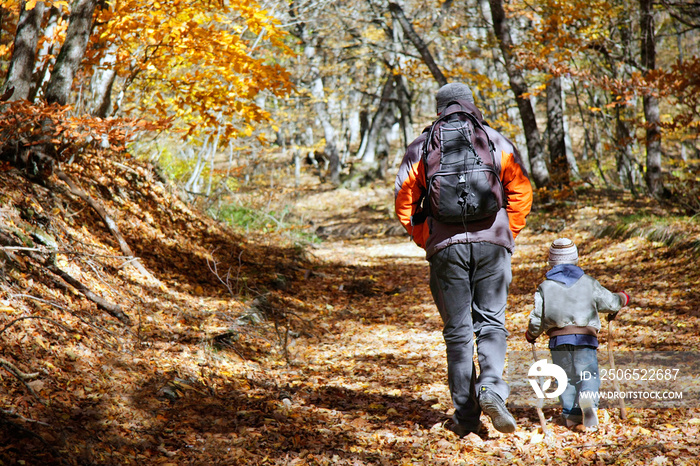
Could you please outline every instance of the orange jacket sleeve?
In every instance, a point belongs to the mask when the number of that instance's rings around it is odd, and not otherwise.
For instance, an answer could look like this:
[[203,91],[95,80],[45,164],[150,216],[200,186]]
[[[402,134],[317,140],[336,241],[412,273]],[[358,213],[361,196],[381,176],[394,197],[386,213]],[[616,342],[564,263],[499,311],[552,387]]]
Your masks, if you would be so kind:
[[421,157],[421,150],[422,144],[425,139],[425,135],[421,135],[408,147],[397,174],[395,182],[395,211],[399,220],[413,240],[419,246],[424,248],[429,235],[429,230],[427,222],[416,225],[411,225],[411,217],[420,210],[420,201],[426,191],[425,170]]
[[507,211],[509,219],[509,226],[514,238],[515,238],[526,225],[526,217],[530,212],[533,200],[533,193],[532,186],[528,177],[517,149],[513,148],[513,152],[502,151],[501,160],[501,178],[508,203],[507,206]]

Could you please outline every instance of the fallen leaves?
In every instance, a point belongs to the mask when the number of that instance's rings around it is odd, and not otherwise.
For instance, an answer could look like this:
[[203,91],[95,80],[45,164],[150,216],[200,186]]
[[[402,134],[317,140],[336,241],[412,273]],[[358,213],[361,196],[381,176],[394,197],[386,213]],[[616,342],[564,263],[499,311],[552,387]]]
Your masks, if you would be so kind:
[[[520,429],[509,437],[490,430],[488,435],[460,440],[444,427],[453,407],[447,386],[442,324],[430,296],[423,253],[404,238],[385,236],[329,240],[313,248],[314,259],[267,236],[268,245],[246,240],[181,203],[140,162],[110,156],[85,158],[72,173],[84,186],[101,177],[111,196],[102,199],[147,268],[165,284],[161,287],[148,284],[126,264],[100,220],[64,193],[42,194],[10,171],[0,179],[0,193],[7,205],[0,213],[0,228],[19,216],[14,208],[31,198],[36,210],[52,215],[52,235],[61,248],[74,252],[59,255],[59,264],[122,306],[136,324],[127,330],[79,295],[50,281],[30,258],[21,264],[5,261],[6,273],[0,280],[0,318],[4,323],[21,316],[38,315],[63,323],[72,334],[34,318],[14,325],[2,335],[4,354],[13,364],[42,373],[26,384],[49,405],[41,405],[16,378],[2,377],[0,432],[10,443],[0,448],[0,460],[7,462],[91,464],[365,464],[527,464],[542,460],[560,464],[692,464],[699,452],[700,413],[697,408],[658,410],[635,409],[623,423],[614,411],[600,410],[601,428],[596,432],[572,431],[557,423],[558,408],[544,409],[553,438],[543,436],[534,408],[514,408]],[[665,350],[700,347],[697,310],[700,300],[692,285],[699,280],[694,261],[657,245],[652,259],[636,260],[649,247],[642,238],[596,239],[573,217],[562,234],[571,234],[581,245],[584,266],[611,286],[621,286],[643,302],[618,317],[616,324],[627,338],[615,345],[621,349]],[[552,234],[527,229],[519,236],[508,312],[509,350],[527,350],[522,334],[535,288],[544,272],[543,252]],[[337,202],[332,192],[304,196],[304,204],[318,215],[330,215]],[[391,198],[389,190],[367,196],[339,193],[353,202]],[[583,207],[569,214],[590,222],[591,210]],[[353,203],[342,208],[366,212]],[[370,209],[372,217],[385,209]]]

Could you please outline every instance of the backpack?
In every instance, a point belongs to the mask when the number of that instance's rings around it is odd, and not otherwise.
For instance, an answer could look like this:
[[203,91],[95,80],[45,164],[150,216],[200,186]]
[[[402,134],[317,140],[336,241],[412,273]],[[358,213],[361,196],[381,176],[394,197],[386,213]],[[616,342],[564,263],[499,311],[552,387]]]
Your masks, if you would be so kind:
[[[423,146],[422,158],[425,169],[427,192],[422,200],[422,211],[413,216],[413,224],[422,223],[428,215],[441,223],[466,225],[466,223],[483,219],[494,215],[505,205],[506,199],[499,173],[501,168],[496,166],[495,149],[481,121],[456,101],[447,106],[444,115],[439,118],[427,129],[428,136]],[[461,109],[453,110],[456,103]]]

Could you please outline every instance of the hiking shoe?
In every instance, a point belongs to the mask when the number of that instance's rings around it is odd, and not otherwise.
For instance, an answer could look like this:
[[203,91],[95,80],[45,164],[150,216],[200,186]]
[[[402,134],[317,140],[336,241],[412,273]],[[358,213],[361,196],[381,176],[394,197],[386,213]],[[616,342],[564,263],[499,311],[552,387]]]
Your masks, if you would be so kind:
[[569,428],[572,428],[578,425],[582,425],[582,415],[570,414],[564,414],[563,412],[560,418],[561,424]]
[[476,428],[469,428],[463,424],[458,423],[453,420],[448,422],[445,428],[450,431],[457,435],[460,439],[465,437],[472,433],[480,437],[487,434],[488,430],[484,424],[480,422]]
[[564,424],[567,428],[572,428],[582,423],[581,420],[578,420],[567,418],[562,419],[562,420]]
[[595,428],[598,424],[597,409],[594,407],[592,399],[587,397],[579,397],[579,405],[583,413],[583,426],[586,428]]
[[479,396],[479,404],[483,412],[489,416],[495,429],[503,433],[511,433],[515,431],[517,426],[514,418],[507,409],[503,400],[495,393],[486,387],[482,387]]

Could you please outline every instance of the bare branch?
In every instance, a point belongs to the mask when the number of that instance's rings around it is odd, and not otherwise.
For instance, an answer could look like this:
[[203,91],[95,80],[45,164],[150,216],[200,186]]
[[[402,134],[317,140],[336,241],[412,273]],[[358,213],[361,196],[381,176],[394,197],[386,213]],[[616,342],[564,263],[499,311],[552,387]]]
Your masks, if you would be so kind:
[[108,228],[110,232],[118,242],[123,253],[127,256],[134,259],[134,266],[147,278],[155,282],[159,282],[141,263],[135,255],[122,235],[116,223],[106,211],[91,197],[76,185],[74,181],[63,171],[57,169],[56,173],[59,179],[63,181],[69,188],[71,193],[86,202],[100,217]]
[[0,367],[4,367],[7,371],[12,373],[16,377],[23,381],[32,379],[37,378],[40,374],[39,372],[31,373],[25,373],[20,370],[10,362],[4,359],[0,359]]
[[54,264],[50,261],[47,261],[46,265],[50,271],[59,276],[59,277],[82,293],[87,298],[95,303],[100,308],[119,320],[126,325],[131,325],[131,320],[128,315],[124,314],[120,306],[109,302],[100,296],[91,291],[88,287]]
[[43,422],[28,418],[25,417],[10,410],[0,410],[0,413],[6,416],[18,418],[24,422],[37,424],[46,427],[51,427],[51,425]]
[[447,80],[437,64],[435,62],[427,46],[415,31],[412,25],[405,15],[405,14],[401,6],[396,3],[391,2],[389,5],[389,9],[394,17],[395,17],[408,37],[414,45],[421,55],[425,63],[440,86],[447,84]]
[[30,374],[24,373],[15,367],[14,365],[3,359],[0,359],[0,367],[4,368],[8,372],[12,375],[20,382],[24,385],[28,392],[41,403],[44,405],[48,405],[48,401],[42,399],[26,381],[26,380],[38,377],[40,373],[32,373]]
[[[52,306],[76,317],[82,322],[87,325],[95,329],[106,333],[116,339],[118,339],[118,335],[111,331],[101,327],[87,320],[81,316],[69,309],[56,303],[40,298],[31,295],[21,294],[15,294],[10,297],[17,298],[25,298],[35,300]],[[113,348],[115,347],[112,344],[102,338],[98,336],[97,338],[101,341],[106,345]],[[59,280],[55,278],[56,282]]]
[[72,333],[72,331],[58,322],[52,319],[46,317],[40,316],[25,316],[15,319],[8,323],[0,329],[0,335],[8,328],[14,324],[20,321],[30,319],[34,319],[45,320],[57,326],[68,333]]

